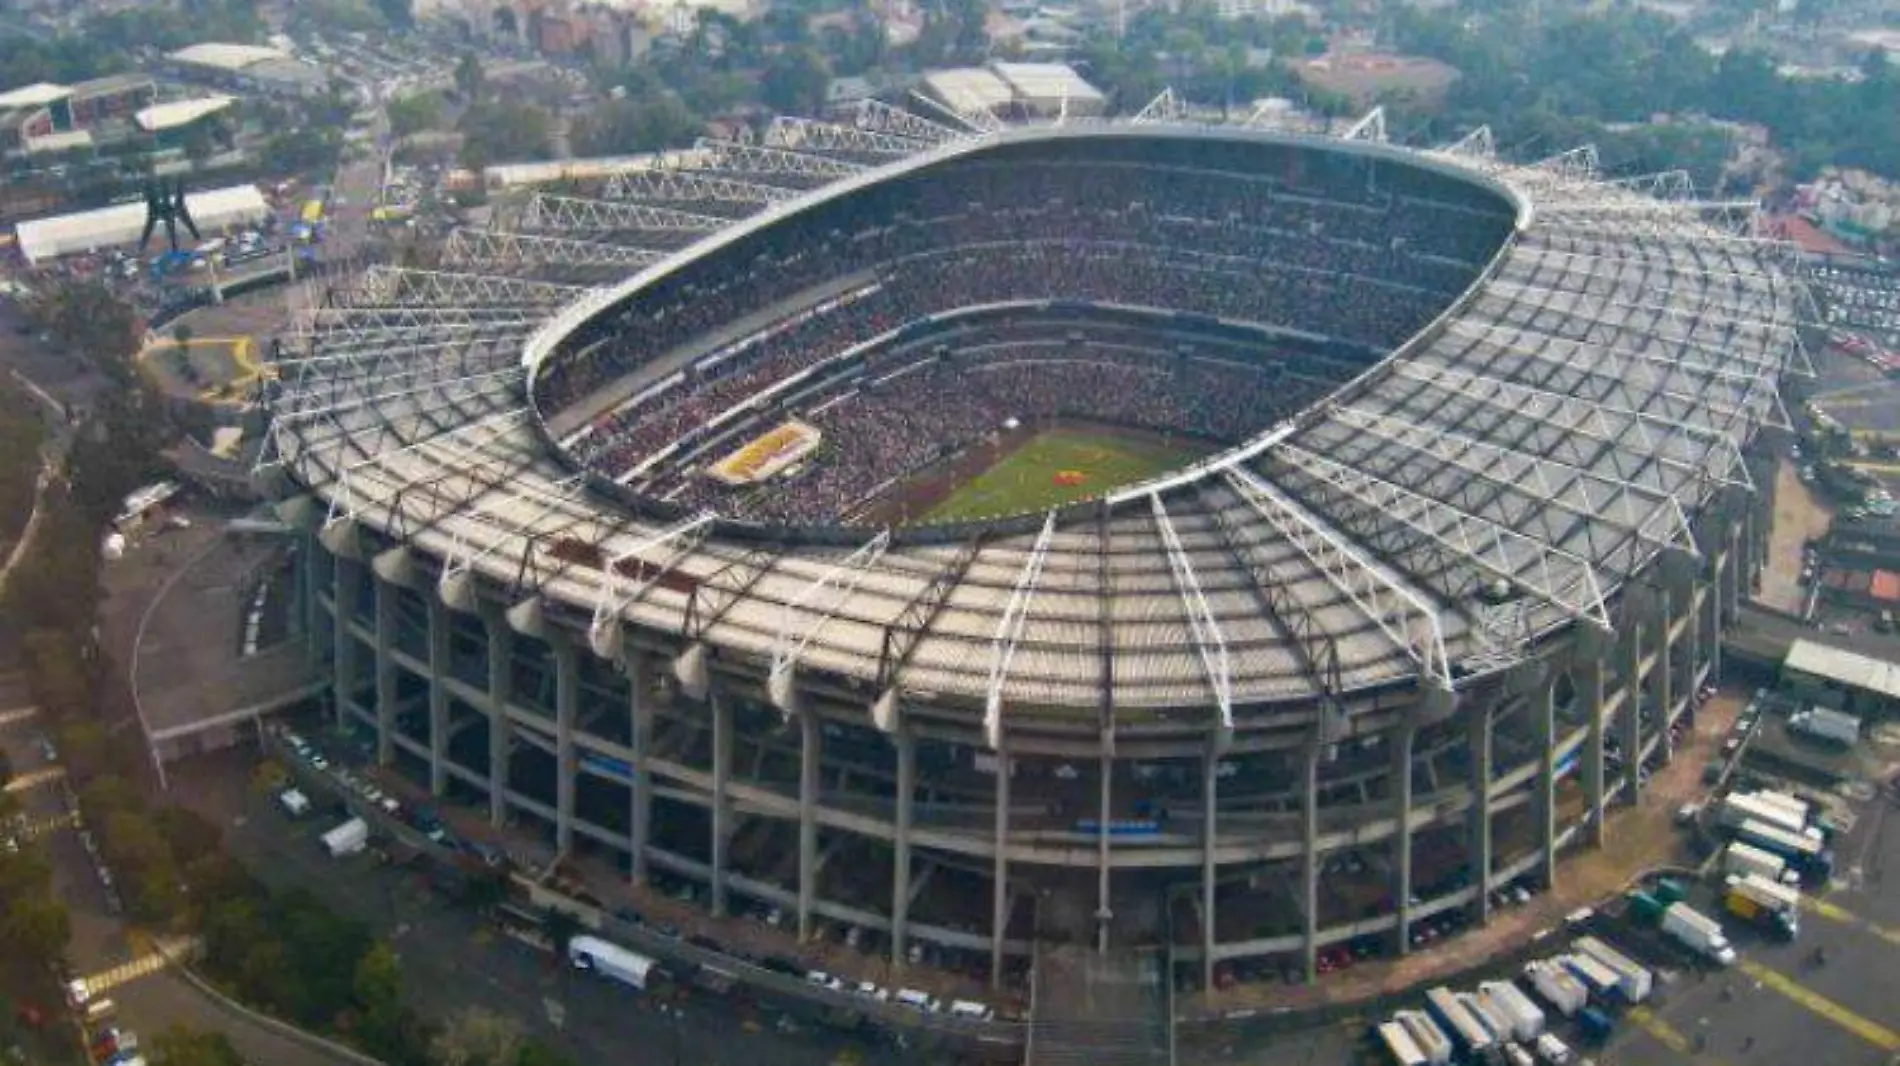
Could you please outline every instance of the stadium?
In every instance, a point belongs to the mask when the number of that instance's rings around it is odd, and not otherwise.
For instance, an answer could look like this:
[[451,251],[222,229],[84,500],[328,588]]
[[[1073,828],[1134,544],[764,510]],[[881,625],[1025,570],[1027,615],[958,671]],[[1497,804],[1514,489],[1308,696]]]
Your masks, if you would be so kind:
[[1387,144],[1376,120],[1327,136],[1169,118],[964,129],[872,104],[850,125],[779,119],[756,144],[708,142],[590,196],[541,194],[487,228],[456,232],[428,268],[373,268],[314,311],[276,365],[267,474],[300,541],[308,626],[332,672],[338,724],[373,732],[378,757],[432,788],[725,913],[775,910],[802,935],[851,926],[892,959],[1014,979],[1044,943],[1169,949],[1183,971],[1211,985],[1223,966],[1277,965],[1310,978],[1340,946],[1374,937],[1404,951],[1449,915],[1484,921],[1495,888],[1559,878],[1564,853],[1600,842],[1605,805],[1633,801],[1716,668],[1719,632],[1750,585],[1766,539],[1760,437],[1782,425],[1778,379],[1799,361],[1798,288],[1783,248],[1740,232],[1672,176],[1607,181],[1584,151],[1529,165],[1496,159],[1484,133],[1429,151]]

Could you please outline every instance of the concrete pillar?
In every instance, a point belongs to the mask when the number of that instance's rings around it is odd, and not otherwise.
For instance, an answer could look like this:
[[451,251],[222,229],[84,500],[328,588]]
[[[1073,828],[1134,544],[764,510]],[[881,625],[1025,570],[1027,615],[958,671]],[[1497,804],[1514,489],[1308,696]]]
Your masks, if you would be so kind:
[[712,859],[711,910],[714,917],[723,917],[727,912],[727,879],[731,830],[731,807],[729,793],[733,737],[732,706],[715,685],[709,689],[709,706],[713,725],[712,766],[711,855]]
[[1107,954],[1113,917],[1111,890],[1112,855],[1110,826],[1113,820],[1112,793],[1112,770],[1114,762],[1110,743],[1105,740],[1099,768],[1098,832],[1097,837],[1098,887],[1098,903],[1095,914],[1097,930],[1097,948],[1099,953]]
[[430,733],[430,788],[432,796],[441,797],[446,793],[449,731],[450,726],[449,697],[446,681],[450,673],[450,628],[452,621],[448,608],[439,598],[430,597],[428,601],[428,663],[429,667],[428,714]]
[[812,931],[812,912],[816,891],[817,861],[817,830],[816,815],[821,785],[822,724],[817,715],[807,711],[799,716],[801,727],[798,847],[798,889],[797,912],[799,939],[804,942],[810,939]]
[[632,753],[630,809],[630,883],[639,887],[646,883],[648,875],[647,850],[651,833],[652,776],[650,765],[654,708],[652,704],[646,657],[631,652],[625,666],[629,687],[630,747]]
[[513,725],[508,713],[513,632],[502,613],[497,610],[484,613],[487,641],[487,687],[488,691],[490,818],[492,826],[499,827],[506,825],[508,813],[507,793],[509,785]]
[[358,561],[336,554],[333,558],[333,615],[332,619],[333,651],[332,662],[333,678],[334,724],[340,730],[349,723],[348,704],[353,699],[359,682],[357,644],[352,632],[352,616],[361,569]]
[[1648,623],[1638,589],[1626,586],[1624,594],[1626,607],[1622,633],[1627,670],[1625,700],[1622,712],[1621,744],[1625,759],[1623,767],[1625,782],[1624,800],[1633,806],[1640,801],[1641,746],[1642,736],[1641,713],[1643,690],[1641,666],[1644,655],[1643,631]]
[[1409,817],[1413,804],[1414,781],[1412,761],[1416,730],[1410,722],[1402,724],[1388,735],[1392,759],[1391,774],[1394,829],[1391,843],[1392,889],[1395,905],[1394,949],[1396,955],[1405,955],[1409,950],[1412,886],[1412,836]]
[[322,549],[313,533],[298,533],[297,540],[300,565],[296,568],[300,576],[299,602],[307,649],[313,663],[319,662],[323,653],[322,612],[319,600],[321,581],[319,570],[319,553]]
[[1471,805],[1468,811],[1468,847],[1470,864],[1478,891],[1472,904],[1474,923],[1481,924],[1488,922],[1490,915],[1489,892],[1492,874],[1492,830],[1489,799],[1493,758],[1493,727],[1491,719],[1491,707],[1487,701],[1469,709],[1467,715]]
[[1320,862],[1319,846],[1318,789],[1319,766],[1323,747],[1315,740],[1303,754],[1303,779],[1301,810],[1302,840],[1302,948],[1306,981],[1310,983],[1317,981],[1317,950]]
[[394,737],[396,728],[397,676],[393,654],[396,626],[396,599],[399,587],[373,576],[375,596],[374,629],[375,633],[374,666],[376,741],[376,761],[379,766],[390,766],[394,756]]
[[1589,843],[1600,848],[1606,841],[1605,814],[1606,789],[1604,755],[1606,720],[1605,697],[1607,665],[1604,658],[1610,647],[1608,636],[1588,627],[1579,627],[1576,638],[1576,660],[1571,671],[1578,701],[1586,717],[1587,732],[1580,759],[1583,789],[1587,806],[1586,833]]
[[1538,771],[1534,787],[1533,801],[1547,890],[1554,890],[1557,883],[1557,841],[1558,833],[1556,804],[1557,754],[1555,711],[1555,693],[1557,672],[1538,662],[1527,697],[1531,728],[1540,756]]
[[1011,779],[1015,764],[1005,745],[999,747],[996,753],[997,768],[995,792],[992,921],[992,963],[991,988],[1000,988],[1004,969],[1004,945],[1009,914],[1008,877],[1008,846]]
[[565,638],[556,638],[551,644],[555,673],[555,704],[556,818],[555,835],[557,852],[565,857],[572,847],[576,789],[577,761],[574,738],[580,694],[579,659],[574,644]]
[[900,720],[892,733],[896,746],[896,780],[893,879],[891,913],[892,917],[891,946],[893,966],[900,969],[907,964],[908,911],[910,899],[911,865],[911,833],[915,786],[915,738],[907,724]]
[[1204,991],[1214,988],[1215,951],[1217,943],[1216,921],[1217,917],[1218,776],[1219,750],[1211,737],[1203,761],[1203,836],[1201,913],[1203,966],[1202,984]]
[[1651,680],[1656,694],[1656,728],[1660,739],[1657,748],[1661,764],[1666,765],[1673,759],[1673,746],[1669,738],[1668,728],[1678,694],[1675,682],[1673,647],[1671,632],[1676,599],[1668,588],[1655,589],[1653,599],[1654,613],[1648,628],[1653,630],[1656,659]]

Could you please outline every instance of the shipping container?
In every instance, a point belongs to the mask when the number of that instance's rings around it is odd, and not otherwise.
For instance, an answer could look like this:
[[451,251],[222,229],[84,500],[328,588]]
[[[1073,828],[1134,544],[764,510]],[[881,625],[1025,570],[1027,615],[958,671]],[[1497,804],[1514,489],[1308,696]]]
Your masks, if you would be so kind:
[[1432,1018],[1420,1011],[1403,1010],[1395,1013],[1394,1020],[1402,1026],[1415,1044],[1433,1066],[1446,1066],[1450,1063],[1454,1050],[1449,1038]]
[[1577,939],[1574,945],[1577,950],[1588,955],[1618,975],[1619,989],[1624,999],[1631,1003],[1640,1003],[1647,999],[1652,987],[1653,976],[1648,969],[1639,965],[1614,948],[1593,936],[1584,936]]
[[1530,1041],[1543,1031],[1546,1023],[1544,1012],[1516,985],[1508,981],[1480,982],[1479,995],[1493,1013],[1507,1019],[1511,1026],[1512,1037],[1520,1041]]
[[1396,1066],[1430,1066],[1431,1061],[1411,1037],[1403,1025],[1395,1021],[1382,1024],[1377,1028],[1378,1038],[1386,1049],[1389,1061]]
[[1496,1042],[1488,1029],[1464,1007],[1449,989],[1440,986],[1427,992],[1425,996],[1429,1012],[1455,1044],[1468,1055],[1481,1056],[1488,1053]]

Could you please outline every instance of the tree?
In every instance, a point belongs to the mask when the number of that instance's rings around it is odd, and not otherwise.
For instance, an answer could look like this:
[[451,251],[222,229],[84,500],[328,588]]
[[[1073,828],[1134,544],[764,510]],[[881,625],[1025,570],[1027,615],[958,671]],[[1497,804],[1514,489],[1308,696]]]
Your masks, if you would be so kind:
[[824,57],[811,47],[802,45],[784,49],[770,59],[761,74],[759,90],[760,99],[768,107],[785,114],[816,114],[822,109],[831,77],[831,71]]
[[450,1016],[431,1042],[431,1055],[438,1066],[499,1066],[517,1062],[525,1049],[522,1027],[513,1020],[476,1007],[470,1007]]
[[441,124],[446,107],[446,100],[440,92],[424,91],[401,96],[389,103],[386,108],[391,131],[396,137],[404,137],[437,127]]
[[453,72],[454,84],[463,98],[471,101],[479,95],[484,85],[484,71],[480,60],[474,52],[464,52],[458,59]]
[[661,93],[639,101],[610,99],[597,106],[575,124],[571,136],[577,154],[588,156],[651,152],[690,144],[704,126],[678,97],[670,93]]
[[415,26],[414,0],[374,0],[374,8],[391,27],[400,30],[407,30]]
[[245,1061],[226,1036],[221,1032],[192,1030],[180,1024],[174,1024],[154,1037],[152,1043],[154,1066],[245,1066]]
[[529,161],[548,157],[551,150],[552,117],[545,109],[513,99],[480,99],[462,115],[461,128],[465,138],[462,154],[463,165],[475,170],[494,163]]
[[405,1005],[404,990],[399,958],[389,942],[379,941],[357,962],[353,983],[353,997],[358,1013],[358,1032],[365,1046],[377,1054],[392,1059],[409,1059],[416,1050],[418,1025],[414,1013]]

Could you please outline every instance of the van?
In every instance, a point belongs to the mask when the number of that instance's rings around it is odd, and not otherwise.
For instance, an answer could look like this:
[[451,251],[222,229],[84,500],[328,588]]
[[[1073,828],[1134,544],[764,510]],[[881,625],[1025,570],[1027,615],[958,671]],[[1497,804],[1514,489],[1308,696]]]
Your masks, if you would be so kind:
[[294,818],[303,816],[311,810],[312,804],[308,797],[299,790],[294,788],[286,790],[278,796],[279,803],[288,815]]
[[994,1011],[984,1004],[972,1001],[957,1000],[950,1003],[949,1012],[954,1017],[988,1021],[994,1018]]
[[937,999],[923,992],[912,989],[899,989],[892,998],[899,1004],[927,1013],[933,1013],[941,1009],[941,1004]]
[[86,1004],[83,1014],[84,1021],[88,1024],[97,1024],[111,1019],[116,1016],[116,1003],[109,998],[100,998]]

